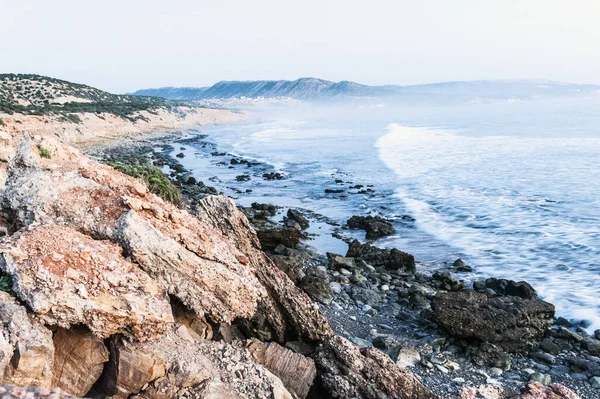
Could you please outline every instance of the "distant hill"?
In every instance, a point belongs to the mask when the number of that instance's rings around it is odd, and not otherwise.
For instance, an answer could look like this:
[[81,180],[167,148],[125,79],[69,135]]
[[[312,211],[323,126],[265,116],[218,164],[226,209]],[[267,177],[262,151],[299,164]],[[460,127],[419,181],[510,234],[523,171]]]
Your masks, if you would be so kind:
[[102,113],[104,112],[126,117],[143,110],[149,111],[165,107],[170,107],[170,101],[162,98],[113,94],[88,86],[39,75],[21,74],[0,74],[0,113],[9,114],[18,113],[28,115],[39,115],[58,114],[67,115],[80,112]]
[[210,87],[193,88],[189,87],[172,87],[138,90],[133,95],[160,97],[173,100],[195,100],[245,98],[266,98],[287,97],[299,100],[325,100],[364,97],[406,99],[415,100],[429,100],[446,102],[487,101],[578,96],[596,94],[600,94],[600,86],[565,83],[543,80],[491,80],[450,82],[404,86],[370,86],[348,81],[335,82],[313,78],[302,78],[293,81],[283,80],[255,81],[221,81]]

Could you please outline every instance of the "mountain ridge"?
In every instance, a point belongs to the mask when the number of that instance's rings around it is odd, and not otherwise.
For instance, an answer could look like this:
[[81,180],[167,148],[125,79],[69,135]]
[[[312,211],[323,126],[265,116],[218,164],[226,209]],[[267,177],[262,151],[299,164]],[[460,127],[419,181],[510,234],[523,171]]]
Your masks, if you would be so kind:
[[600,85],[560,82],[542,79],[492,80],[456,81],[411,85],[391,85],[371,86],[345,80],[337,82],[316,78],[307,77],[294,80],[220,81],[209,87],[170,87],[142,89],[130,94],[158,97],[174,100],[193,100],[251,98],[266,98],[287,97],[299,100],[307,100],[311,101],[325,99],[360,97],[402,98],[425,97],[459,101],[468,101],[478,98],[495,100],[516,98],[521,99],[547,97],[579,96],[600,93]]

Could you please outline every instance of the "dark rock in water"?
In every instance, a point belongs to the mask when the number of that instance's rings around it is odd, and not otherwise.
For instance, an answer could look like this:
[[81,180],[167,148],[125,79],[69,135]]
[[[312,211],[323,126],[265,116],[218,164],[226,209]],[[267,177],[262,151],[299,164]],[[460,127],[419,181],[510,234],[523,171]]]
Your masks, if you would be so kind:
[[586,337],[588,338],[584,338],[581,342],[581,348],[588,351],[590,354],[595,355],[600,355],[600,341],[592,338],[590,337]]
[[509,354],[500,347],[491,343],[483,342],[472,355],[472,359],[474,363],[481,366],[494,367],[506,370],[506,369],[510,368],[511,364]]
[[600,340],[600,329],[596,330],[595,329],[594,334],[595,338]]
[[183,158],[185,157],[184,153],[179,153],[175,156],[179,158]]
[[381,237],[392,234],[396,232],[391,223],[380,217],[376,216],[375,217],[369,216],[366,217],[362,216],[352,216],[347,222],[348,227],[355,229],[362,229],[366,231],[366,239],[373,239]]
[[296,210],[292,209],[289,209],[287,213],[287,217],[292,220],[296,222],[300,225],[301,229],[305,229],[309,227],[309,223],[305,216],[300,212]]
[[278,207],[272,204],[267,204],[255,202],[251,204],[251,208],[253,209],[267,212],[270,216],[274,216],[276,214]]
[[342,193],[345,191],[342,189],[328,189],[328,188],[324,190],[326,192],[324,193],[333,194],[338,193]]
[[278,172],[271,172],[267,173],[263,173],[263,178],[266,180],[281,180],[285,179],[285,176]]
[[466,265],[463,260],[459,258],[457,259],[453,262],[453,266],[456,267],[462,267]]
[[361,259],[367,263],[374,266],[383,266],[389,270],[398,270],[413,274],[416,270],[416,266],[414,256],[394,248],[392,249],[383,249],[372,246],[369,244],[361,244],[358,240],[354,240],[350,245],[346,256]]
[[330,304],[333,299],[333,294],[329,285],[329,279],[326,271],[318,267],[314,267],[307,269],[306,274],[299,284],[299,287],[303,289],[313,300],[326,304]]
[[272,250],[281,244],[289,248],[295,248],[299,241],[302,234],[297,229],[289,228],[276,228],[274,229],[262,230],[257,232],[257,235],[263,249]]
[[251,179],[250,175],[246,174],[242,174],[244,175],[240,175],[236,176],[235,180],[239,182],[243,182],[248,181]]
[[569,328],[573,327],[573,324],[568,320],[562,317],[558,317],[556,321],[556,325],[561,326],[563,326]]
[[486,288],[489,288],[493,290],[498,294],[503,295],[507,295],[519,297],[525,299],[537,299],[537,294],[534,288],[528,283],[523,281],[517,282],[510,280],[502,279],[490,278],[485,281]]
[[516,351],[541,338],[547,330],[551,327],[555,309],[553,305],[538,299],[534,300],[511,296],[504,296],[489,298],[484,294],[468,290],[456,292],[440,292],[433,298],[432,305],[434,319],[437,324],[456,337],[471,339],[476,339],[498,345],[509,351]]
[[194,185],[197,184],[197,180],[192,176],[191,176],[186,180],[186,184],[190,185]]
[[437,271],[433,275],[432,277],[434,281],[436,288],[441,289],[448,291],[457,291],[464,288],[464,283],[453,278],[448,271],[441,272]]

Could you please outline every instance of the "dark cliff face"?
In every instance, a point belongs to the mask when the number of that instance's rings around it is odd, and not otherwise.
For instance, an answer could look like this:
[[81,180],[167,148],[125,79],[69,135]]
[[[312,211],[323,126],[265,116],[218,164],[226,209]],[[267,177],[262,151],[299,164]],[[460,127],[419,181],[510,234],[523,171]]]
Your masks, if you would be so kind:
[[600,86],[563,83],[544,80],[490,80],[459,82],[450,82],[405,86],[370,86],[348,81],[335,82],[314,78],[302,78],[293,81],[281,80],[253,81],[221,81],[210,87],[199,88],[181,87],[172,87],[138,90],[134,95],[163,97],[168,99],[179,100],[248,98],[266,97],[264,98],[285,97],[301,100],[314,100],[353,97],[379,97],[412,100],[426,99],[441,102],[466,102],[476,100],[496,100],[568,97],[587,95],[599,95]]

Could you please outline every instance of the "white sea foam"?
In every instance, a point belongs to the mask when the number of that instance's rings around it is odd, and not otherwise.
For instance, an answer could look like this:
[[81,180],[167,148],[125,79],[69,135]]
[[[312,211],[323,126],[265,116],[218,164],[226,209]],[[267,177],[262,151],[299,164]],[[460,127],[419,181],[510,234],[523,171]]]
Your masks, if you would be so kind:
[[[600,152],[600,139],[548,139],[499,136],[475,137],[462,136],[459,132],[435,128],[429,129],[390,125],[387,133],[376,142],[380,158],[398,177],[397,195],[416,219],[419,228],[455,248],[474,264],[482,274],[529,281],[543,297],[556,305],[559,313],[574,319],[585,319],[592,322],[591,328],[600,328],[600,287],[597,283],[600,272],[600,233],[598,229],[600,211],[595,194],[600,186],[597,180],[590,181],[589,171],[599,170],[599,163],[590,161],[589,152]],[[576,162],[579,158],[589,163]]]

